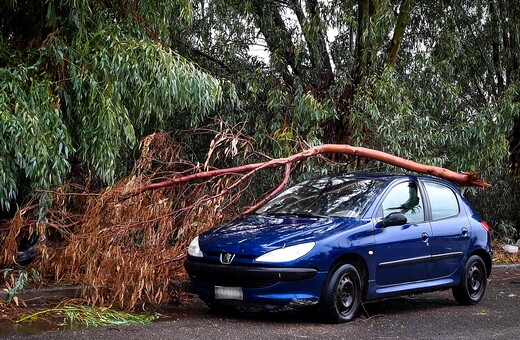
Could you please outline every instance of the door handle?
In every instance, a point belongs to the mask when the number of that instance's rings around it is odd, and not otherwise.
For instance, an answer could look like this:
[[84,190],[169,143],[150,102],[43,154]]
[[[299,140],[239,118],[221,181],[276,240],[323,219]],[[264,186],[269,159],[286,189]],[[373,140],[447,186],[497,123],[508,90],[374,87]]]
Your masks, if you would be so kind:
[[462,236],[466,237],[468,234],[468,229],[466,227],[462,227],[461,231],[462,235]]
[[428,242],[429,238],[429,235],[425,232],[423,232],[421,236],[422,241],[424,242]]

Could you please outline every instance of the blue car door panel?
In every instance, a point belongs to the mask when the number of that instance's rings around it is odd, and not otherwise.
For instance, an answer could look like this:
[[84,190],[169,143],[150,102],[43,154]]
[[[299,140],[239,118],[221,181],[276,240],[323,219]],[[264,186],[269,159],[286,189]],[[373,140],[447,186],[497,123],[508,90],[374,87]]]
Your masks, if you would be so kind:
[[454,192],[448,187],[435,183],[424,181],[431,208],[432,228],[431,246],[432,248],[432,278],[438,278],[445,277],[453,274],[462,263],[462,259],[468,249],[471,232],[471,227],[465,212],[461,213],[460,205]]
[[431,252],[430,245],[431,227],[429,222],[425,221],[425,207],[419,187],[415,181],[404,181],[392,187],[386,195],[381,205],[379,215],[386,216],[394,212],[399,212],[405,215],[408,222],[402,226],[381,227],[376,225],[376,236],[378,265],[376,269],[375,282],[377,286],[382,286],[426,280],[430,277]]
[[378,264],[376,271],[376,286],[383,286],[407,282],[411,282],[428,279],[430,275],[430,262],[431,256],[429,238],[431,231],[429,222],[422,222],[424,223],[409,224],[384,228],[381,232],[376,234]]

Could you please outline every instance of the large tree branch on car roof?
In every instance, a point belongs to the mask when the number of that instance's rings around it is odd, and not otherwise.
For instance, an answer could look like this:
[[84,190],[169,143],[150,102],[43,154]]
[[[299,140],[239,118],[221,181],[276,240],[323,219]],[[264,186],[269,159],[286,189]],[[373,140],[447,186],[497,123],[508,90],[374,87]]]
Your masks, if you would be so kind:
[[361,147],[356,147],[344,144],[326,144],[318,146],[312,147],[296,154],[283,158],[272,159],[268,161],[229,168],[211,170],[174,178],[150,184],[127,194],[122,197],[123,200],[153,189],[158,189],[182,183],[214,177],[228,174],[241,173],[255,171],[293,164],[313,156],[324,154],[345,154],[373,159],[411,171],[436,176],[456,183],[463,186],[468,186],[489,187],[490,184],[479,178],[477,173],[458,173],[445,168],[429,165],[419,163],[377,150]]

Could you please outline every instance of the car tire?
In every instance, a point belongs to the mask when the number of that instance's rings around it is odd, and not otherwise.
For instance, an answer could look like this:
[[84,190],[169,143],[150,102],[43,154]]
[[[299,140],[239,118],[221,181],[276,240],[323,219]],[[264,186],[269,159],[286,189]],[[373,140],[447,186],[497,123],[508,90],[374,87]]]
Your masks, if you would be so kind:
[[21,265],[25,265],[31,263],[36,256],[36,252],[39,239],[39,235],[37,233],[33,233],[29,236],[22,236],[19,241],[19,244],[16,259],[16,263]]
[[483,298],[487,283],[487,270],[484,262],[478,255],[472,255],[467,261],[465,265],[460,284],[452,289],[453,295],[457,302],[462,305],[470,305],[478,303]]
[[360,309],[362,296],[362,283],[358,272],[356,268],[349,264],[343,264],[333,272],[325,286],[321,303],[321,307],[328,321],[335,323],[343,323],[353,320],[357,315]]

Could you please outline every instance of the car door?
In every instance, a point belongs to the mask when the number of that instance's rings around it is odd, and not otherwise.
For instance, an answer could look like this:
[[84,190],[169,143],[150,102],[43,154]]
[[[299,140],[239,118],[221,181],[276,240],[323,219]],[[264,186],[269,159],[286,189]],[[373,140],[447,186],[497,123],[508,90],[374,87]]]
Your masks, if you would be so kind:
[[444,184],[426,180],[424,183],[431,209],[431,220],[432,234],[430,238],[432,253],[432,278],[439,278],[451,275],[461,264],[469,245],[471,231],[471,227],[465,212],[460,207],[458,195],[449,187]]
[[404,181],[390,188],[383,200],[378,211],[378,218],[382,218],[393,212],[401,212],[407,217],[407,224],[396,226],[382,227],[377,223],[376,228],[376,243],[377,265],[375,278],[377,286],[384,286],[429,279],[431,254],[429,239],[431,232],[430,224],[425,217],[425,206],[422,193],[416,181]]

